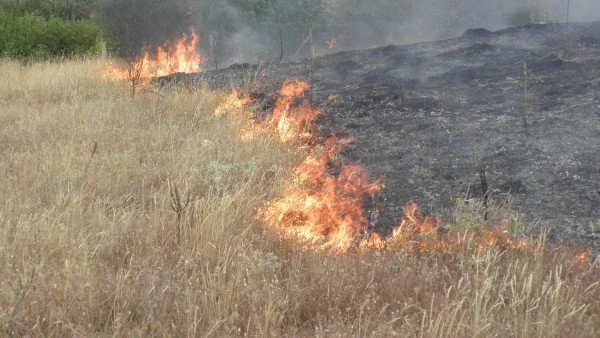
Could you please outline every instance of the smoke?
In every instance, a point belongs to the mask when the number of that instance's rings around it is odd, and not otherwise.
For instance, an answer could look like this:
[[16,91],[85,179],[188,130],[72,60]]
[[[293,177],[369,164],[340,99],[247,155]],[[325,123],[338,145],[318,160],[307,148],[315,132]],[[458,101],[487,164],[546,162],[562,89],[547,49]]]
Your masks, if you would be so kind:
[[208,0],[204,1],[184,0],[165,1],[159,0],[111,0],[105,9],[105,21],[111,36],[115,37],[115,45],[125,52],[136,52],[144,44],[158,45],[185,32],[191,23],[199,29],[206,68],[223,67],[233,63],[275,61],[279,60],[282,44],[284,61],[345,50],[437,40],[461,35],[469,28],[483,28],[495,30],[531,22],[540,23],[567,22],[567,5],[570,1],[569,22],[579,22],[600,20],[600,0],[373,0],[369,1],[353,0],[308,0],[304,1],[288,0]]
[[352,22],[349,27],[351,33],[345,44],[347,48],[361,48],[379,46],[390,44],[404,44],[443,39],[462,35],[467,29],[476,28],[484,28],[490,30],[495,30],[532,23],[563,23],[567,21],[567,6],[570,1],[569,16],[569,22],[583,22],[600,20],[600,1],[595,0],[418,0],[396,1],[396,8],[388,8],[385,12],[396,12],[397,16],[395,20],[378,19],[370,22]]
[[[375,0],[369,1],[347,0],[322,0],[318,7],[323,19],[311,22],[313,13],[304,18],[305,24],[291,23],[295,18],[277,7],[271,13],[260,18],[258,22],[244,26],[230,36],[225,53],[223,64],[247,62],[255,63],[262,60],[276,61],[280,53],[280,45],[278,27],[282,29],[284,52],[284,58],[288,60],[312,56],[312,46],[309,42],[301,48],[303,42],[310,37],[309,26],[313,25],[312,36],[316,54],[320,55],[339,51],[383,46],[391,44],[405,44],[436,40],[460,36],[469,28],[484,28],[490,30],[496,30],[533,23],[567,23],[567,5],[569,1],[568,22],[584,22],[600,20],[600,1],[596,0]],[[236,10],[237,22],[244,22],[243,14]]]
[[189,26],[197,21],[189,15],[189,10],[186,0],[165,1],[161,0],[109,0],[103,8],[101,15],[104,28],[111,40],[113,47],[119,54],[127,56],[143,53],[143,47],[160,45],[166,41],[173,39],[187,31]]

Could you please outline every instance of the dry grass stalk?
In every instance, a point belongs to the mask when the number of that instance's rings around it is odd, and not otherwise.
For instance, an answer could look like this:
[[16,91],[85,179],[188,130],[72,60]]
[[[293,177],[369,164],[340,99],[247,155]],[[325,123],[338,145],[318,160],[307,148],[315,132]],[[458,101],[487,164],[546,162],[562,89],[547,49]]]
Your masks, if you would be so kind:
[[144,62],[143,57],[140,61],[136,61],[132,59],[128,64],[127,79],[131,89],[131,96],[135,98],[135,94],[139,91],[139,89],[143,84],[144,79],[142,78]]
[[177,244],[180,244],[181,240],[181,227],[182,215],[189,205],[190,201],[190,194],[188,190],[185,194],[185,196],[182,200],[179,189],[176,185],[169,180],[168,182],[170,197],[170,205],[172,210],[176,213],[177,217]]
[[527,118],[527,114],[529,109],[528,98],[528,89],[529,91],[528,84],[528,70],[527,63],[523,61],[523,71],[522,75],[523,83],[523,102],[522,117],[523,125],[525,132],[526,135],[529,136],[529,131]]
[[82,179],[82,185],[85,180],[85,178],[87,175],[88,170],[92,160],[95,155],[96,155],[98,146],[97,142],[93,141],[92,146],[90,148],[90,156],[87,162],[83,172]]
[[489,212],[488,208],[489,202],[489,190],[487,176],[486,167],[484,166],[480,171],[480,175],[481,185],[483,200],[483,206],[485,211],[484,220],[486,221],[488,220]]

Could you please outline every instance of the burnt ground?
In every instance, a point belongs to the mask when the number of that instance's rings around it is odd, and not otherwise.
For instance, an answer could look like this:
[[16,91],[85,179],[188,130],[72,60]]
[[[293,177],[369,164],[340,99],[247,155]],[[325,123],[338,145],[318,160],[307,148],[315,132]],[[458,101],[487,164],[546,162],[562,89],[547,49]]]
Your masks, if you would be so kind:
[[[537,25],[492,32],[482,29],[469,30],[461,37],[435,42],[344,52],[296,62],[253,65],[234,65],[226,69],[195,74],[180,74],[157,80],[163,85],[176,83],[193,86],[202,83],[219,88],[231,86],[272,95],[287,78],[309,79],[313,85],[311,100],[329,111],[325,122],[333,130],[345,128],[356,140],[354,148],[345,152],[345,161],[362,163],[373,177],[383,177],[387,189],[379,205],[383,210],[381,224],[391,224],[393,218],[400,215],[406,202],[414,199],[424,211],[450,218],[457,198],[482,199],[480,171],[485,166],[491,197],[494,201],[505,201],[510,195],[514,211],[527,219],[552,229],[550,237],[558,240],[583,239],[588,246],[600,250],[600,23]],[[339,94],[338,100],[325,103],[329,94]]]

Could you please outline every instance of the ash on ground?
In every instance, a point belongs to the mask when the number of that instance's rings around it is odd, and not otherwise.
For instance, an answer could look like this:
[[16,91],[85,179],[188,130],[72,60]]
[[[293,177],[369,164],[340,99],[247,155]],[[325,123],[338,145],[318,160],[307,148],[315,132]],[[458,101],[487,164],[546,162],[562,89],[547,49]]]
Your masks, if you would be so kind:
[[[550,238],[559,241],[582,240],[590,247],[600,250],[600,27],[600,23],[535,25],[492,32],[482,29],[469,30],[462,37],[441,41],[345,52],[295,62],[234,65],[226,69],[195,74],[178,74],[155,80],[156,84],[193,86],[207,84],[214,88],[235,88],[261,94],[264,98],[274,94],[287,78],[307,79],[313,84],[310,100],[327,111],[329,116],[322,121],[330,131],[344,129],[356,139],[355,148],[345,151],[345,161],[362,164],[374,178],[383,177],[386,188],[377,206],[383,210],[379,224],[391,225],[409,200],[416,200],[422,210],[451,219],[456,199],[482,199],[480,171],[485,168],[491,199],[505,202],[510,195],[514,211],[532,222],[551,229]],[[336,100],[328,101],[330,94],[340,95]]]

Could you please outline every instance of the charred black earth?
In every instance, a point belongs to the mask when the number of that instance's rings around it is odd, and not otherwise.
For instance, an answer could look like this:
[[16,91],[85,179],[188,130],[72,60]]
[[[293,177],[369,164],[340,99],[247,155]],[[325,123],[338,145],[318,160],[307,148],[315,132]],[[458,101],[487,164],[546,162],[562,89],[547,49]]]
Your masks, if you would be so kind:
[[[217,88],[235,87],[272,96],[287,78],[307,79],[313,84],[310,98],[315,105],[321,105],[329,114],[323,122],[331,130],[344,129],[356,139],[355,147],[345,152],[345,161],[363,164],[373,177],[383,177],[386,187],[378,207],[383,208],[380,224],[392,224],[408,200],[415,200],[422,210],[451,219],[456,198],[482,199],[480,171],[485,168],[491,199],[504,202],[510,195],[514,211],[531,221],[551,229],[550,238],[557,240],[580,240],[597,251],[600,247],[600,22],[583,24],[536,25],[493,32],[482,29],[469,30],[461,37],[435,42],[344,52],[296,62],[234,65],[226,69],[195,74],[178,74],[156,80],[157,84],[194,86],[204,84]],[[340,97],[331,102],[326,101],[331,93]]]

